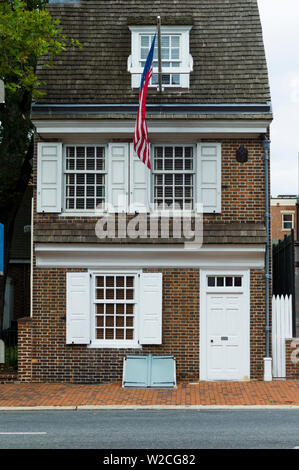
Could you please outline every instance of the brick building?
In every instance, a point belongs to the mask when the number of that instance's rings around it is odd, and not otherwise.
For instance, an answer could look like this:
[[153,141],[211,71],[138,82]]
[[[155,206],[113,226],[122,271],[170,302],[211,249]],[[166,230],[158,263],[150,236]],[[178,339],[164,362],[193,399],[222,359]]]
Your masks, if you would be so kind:
[[298,221],[297,214],[297,195],[279,195],[276,197],[271,197],[271,237],[273,242],[283,239],[285,235],[289,235],[292,228],[294,231],[294,239],[297,240],[297,225]]
[[[45,96],[33,105],[32,118],[37,130],[34,172],[34,214],[33,231],[34,249],[32,317],[19,323],[19,372],[21,380],[99,383],[121,380],[124,357],[128,354],[175,355],[178,380],[243,380],[263,378],[265,350],[265,246],[265,163],[262,137],[268,134],[272,118],[268,78],[257,1],[224,2],[217,0],[189,0],[183,3],[162,1],[149,3],[142,0],[108,2],[97,0],[63,4],[52,1],[49,9],[59,19],[64,30],[83,44],[83,50],[61,54],[53,69],[39,68],[40,78],[46,81]],[[156,58],[147,100],[147,121],[151,146],[151,172],[141,163],[133,152],[132,143],[138,103],[140,77],[156,26],[156,16],[161,14],[163,91],[157,90]],[[203,245],[182,232],[182,214],[187,214],[191,233],[203,219]],[[174,202],[179,208],[167,219],[167,206]]]

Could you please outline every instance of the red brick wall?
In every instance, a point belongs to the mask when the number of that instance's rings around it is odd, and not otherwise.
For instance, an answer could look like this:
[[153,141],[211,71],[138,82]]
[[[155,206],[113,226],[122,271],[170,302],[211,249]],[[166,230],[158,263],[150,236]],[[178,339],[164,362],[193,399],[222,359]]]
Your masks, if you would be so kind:
[[32,323],[31,318],[22,318],[18,320],[18,380],[25,382],[30,382],[32,379],[32,364],[33,360],[32,349]]
[[293,379],[299,380],[299,338],[295,339],[287,339],[286,342],[286,378],[295,380]]
[[256,379],[262,379],[264,374],[263,359],[266,355],[266,348],[265,343],[266,339],[265,332],[266,321],[265,316],[265,275],[264,271],[252,270],[250,277],[250,370],[251,378]]
[[[38,382],[104,383],[121,380],[122,376],[123,359],[126,354],[139,354],[174,355],[176,359],[178,380],[189,381],[199,381],[199,269],[174,269],[169,268],[160,270],[163,274],[163,306],[162,345],[150,346],[143,346],[142,350],[108,349],[90,349],[85,345],[66,345],[66,300],[65,287],[67,271],[81,271],[61,268],[55,269],[35,269],[32,330],[32,381]],[[263,379],[263,358],[265,354],[265,339],[264,272],[252,270],[251,275],[250,334],[251,378]],[[18,322],[21,328],[19,334],[19,344],[23,344],[23,349],[19,350],[20,377],[21,381],[30,381],[28,357],[29,352],[29,326],[25,329],[22,322]]]
[[[65,287],[66,269],[34,269],[33,283],[33,313],[32,380],[36,382],[50,381],[89,383],[102,383],[121,379],[122,373],[123,358],[127,353],[136,354],[137,350],[90,349],[82,345],[65,345],[66,310]],[[199,380],[199,271],[195,269],[163,269],[163,344],[159,346],[144,346],[139,353],[170,354],[176,356],[178,380]],[[204,223],[233,223],[237,222],[264,223],[264,163],[262,146],[260,140],[222,140],[222,214],[205,214]],[[252,270],[251,276],[250,346],[251,362],[251,378],[259,379],[263,378],[263,358],[265,354],[265,285],[264,272]],[[71,231],[72,217],[61,217],[54,214],[38,214],[34,211],[34,223],[67,221]],[[235,151],[242,143],[249,149],[249,159],[247,163],[241,164],[236,162]],[[86,224],[95,225],[95,218],[84,218]],[[23,380],[28,380],[28,371]],[[22,350],[19,356],[22,362]]]
[[[220,214],[204,214],[204,223],[236,223],[240,222],[249,223],[264,223],[265,204],[264,199],[264,164],[262,144],[260,140],[244,139],[218,139],[222,144],[222,167],[221,171],[222,183],[222,208]],[[36,212],[36,191],[34,191],[34,223],[47,222],[69,222],[71,231],[71,223],[72,217],[64,217],[54,214],[44,214]],[[240,145],[244,145],[249,151],[248,163],[237,163],[235,154]],[[34,180],[34,187],[36,188],[37,145],[38,139],[37,137],[35,143]],[[95,224],[95,218],[83,217],[87,224]],[[203,139],[201,141],[211,141],[215,142],[216,139]]]
[[183,380],[198,380],[199,374],[199,320],[198,316],[199,306],[199,270],[191,269],[184,270],[172,269],[163,270],[163,344],[156,346],[143,346],[142,350],[106,349],[89,349],[84,345],[65,345],[66,311],[65,282],[67,269],[36,269],[34,280],[33,352],[33,381],[49,381],[78,382],[84,383],[95,382],[102,383],[121,379],[122,375],[123,357],[127,354],[141,354],[148,353],[168,355],[175,355],[177,361],[178,379]]

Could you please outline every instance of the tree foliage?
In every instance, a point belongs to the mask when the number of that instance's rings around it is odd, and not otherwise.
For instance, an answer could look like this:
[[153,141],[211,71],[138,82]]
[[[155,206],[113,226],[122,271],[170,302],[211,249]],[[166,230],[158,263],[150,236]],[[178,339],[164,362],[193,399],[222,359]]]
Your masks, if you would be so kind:
[[49,12],[44,7],[45,2],[38,0],[27,0],[27,2],[20,0],[12,0],[0,2],[0,76],[4,81],[6,89],[13,92],[22,89],[32,92],[33,98],[40,96],[39,88],[41,83],[36,75],[36,69],[37,61],[42,57],[47,57],[43,64],[45,66],[53,66],[53,58],[69,47],[79,46],[79,42],[68,38],[63,34],[58,21],[52,19]]
[[0,222],[4,223],[5,234],[4,277],[0,278],[0,330],[2,317],[5,279],[7,272],[9,248],[12,235],[15,216],[23,197],[32,173],[33,141],[34,128],[30,118],[32,100],[35,100],[43,94],[40,90],[42,84],[36,72],[38,61],[42,60],[43,67],[52,67],[54,58],[62,52],[75,47],[81,47],[78,41],[66,36],[59,25],[59,21],[52,18],[46,7],[47,0],[0,0],[0,77],[3,81],[5,86],[5,103],[0,105]]

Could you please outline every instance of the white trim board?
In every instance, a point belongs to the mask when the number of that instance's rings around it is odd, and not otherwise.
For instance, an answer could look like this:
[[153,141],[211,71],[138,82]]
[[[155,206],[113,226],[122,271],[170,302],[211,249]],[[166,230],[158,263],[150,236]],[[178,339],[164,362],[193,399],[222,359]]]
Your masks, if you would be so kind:
[[210,268],[217,268],[230,269],[234,268],[243,269],[264,269],[264,245],[225,246],[215,245],[205,246],[199,249],[186,249],[169,245],[156,245],[152,246],[138,245],[131,246],[125,245],[92,245],[64,244],[35,244],[36,264],[38,268],[54,267],[81,268],[110,269],[155,267]]
[[[240,121],[232,120],[219,121],[182,120],[155,120],[148,119],[148,130],[150,134],[163,134],[167,133],[172,134],[217,134],[258,134],[267,132],[269,125],[269,121],[250,121],[244,120]],[[103,134],[106,138],[105,134],[127,134],[131,137],[134,132],[135,126],[135,121],[131,120],[126,121],[114,119],[110,121],[103,120],[93,121],[75,121],[55,120],[51,121],[45,120],[40,120],[33,121],[37,131],[40,135],[49,134],[54,138],[54,135],[69,134]]]

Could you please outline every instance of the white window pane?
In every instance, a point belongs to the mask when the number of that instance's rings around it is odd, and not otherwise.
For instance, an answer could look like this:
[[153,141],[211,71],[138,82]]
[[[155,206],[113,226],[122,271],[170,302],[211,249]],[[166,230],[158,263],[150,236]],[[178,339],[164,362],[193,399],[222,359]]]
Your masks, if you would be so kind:
[[[188,87],[189,79],[188,81],[189,72],[187,72],[186,76],[181,79],[181,75],[179,74],[179,70],[182,64],[180,58],[187,51],[181,50],[181,34],[161,34],[161,58],[162,72],[163,74],[161,78],[163,87],[180,87],[184,81]],[[154,36],[153,34],[143,34],[141,33],[139,37],[139,49],[138,53],[139,59],[140,69],[144,68],[146,58]],[[158,40],[156,39],[154,51],[154,70],[157,75],[158,61]],[[156,76],[150,80],[150,86],[156,87],[159,83],[158,77]],[[166,72],[170,67],[178,69],[178,73],[172,74]]]
[[170,84],[170,75],[168,74],[162,74],[162,83],[163,85],[167,85]]
[[153,85],[157,85],[158,83],[158,74],[153,74],[152,76],[152,80],[151,80]]
[[169,46],[170,41],[170,37],[168,36],[162,35],[161,38],[161,45],[162,49],[164,47],[168,48]]
[[149,48],[149,36],[146,36],[142,35],[141,38],[141,47],[144,47]]
[[172,74],[172,84],[175,85],[179,85],[180,83],[180,75],[178,74]]
[[169,56],[169,49],[165,48],[161,48],[161,57],[163,61],[163,59],[167,59],[171,58]]
[[135,335],[134,331],[135,297],[135,277],[131,275],[99,275],[95,277],[95,322],[95,338],[101,340],[114,340],[119,341],[130,340],[134,340]]
[[178,36],[172,36],[171,39],[171,47],[179,47],[180,39],[180,37]]
[[98,206],[103,208],[105,201],[105,174],[100,172],[104,170],[105,160],[105,147],[91,146],[70,146],[66,147],[65,199],[65,206],[67,210],[82,209],[93,210]]
[[[184,158],[185,152],[189,157],[193,157],[192,147],[176,146],[158,146],[154,148],[154,172],[160,171],[164,173],[155,174],[154,181],[154,199],[155,207],[164,208],[176,206],[182,209],[193,209],[193,197],[194,193],[193,188],[194,178],[191,172],[183,174],[186,159]],[[188,158],[189,166],[194,166],[190,162],[192,158]]]
[[146,59],[148,54],[148,49],[146,48],[141,48],[141,59]]
[[171,59],[179,59],[179,49],[177,48],[173,48],[175,49],[171,49]]

